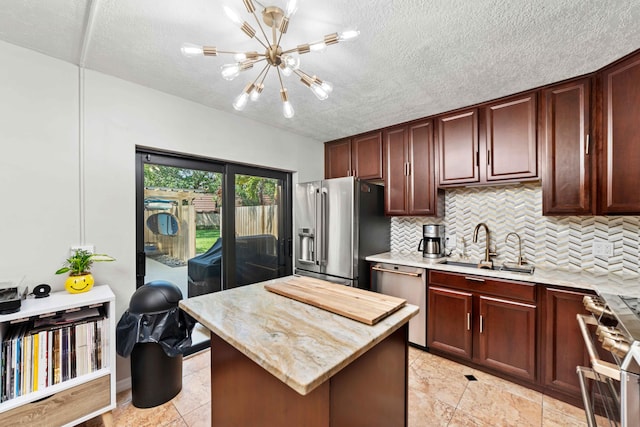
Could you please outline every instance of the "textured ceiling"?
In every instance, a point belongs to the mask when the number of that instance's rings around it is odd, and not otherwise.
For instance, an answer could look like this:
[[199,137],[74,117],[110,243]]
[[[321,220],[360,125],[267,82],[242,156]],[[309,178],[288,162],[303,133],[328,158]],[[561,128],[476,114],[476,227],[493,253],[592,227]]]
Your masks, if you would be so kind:
[[[640,1],[615,0],[325,0],[321,1],[301,0],[282,43],[284,49],[320,39],[326,34],[356,27],[362,32],[357,40],[330,46],[325,52],[301,55],[301,69],[333,83],[335,89],[327,101],[319,101],[294,77],[283,78],[297,115],[291,119],[283,118],[277,78],[273,72],[267,78],[261,100],[249,104],[243,112],[235,112],[230,103],[259,72],[259,66],[230,82],[222,79],[218,68],[231,61],[229,56],[186,58],[179,53],[183,41],[230,50],[262,50],[256,41],[248,38],[222,13],[223,4],[231,6],[256,28],[255,20],[246,13],[241,0],[85,0],[1,0],[0,5],[0,40],[30,49],[221,110],[251,118],[322,142],[434,114],[591,72],[640,47]],[[285,0],[262,1],[263,6],[284,6]]]

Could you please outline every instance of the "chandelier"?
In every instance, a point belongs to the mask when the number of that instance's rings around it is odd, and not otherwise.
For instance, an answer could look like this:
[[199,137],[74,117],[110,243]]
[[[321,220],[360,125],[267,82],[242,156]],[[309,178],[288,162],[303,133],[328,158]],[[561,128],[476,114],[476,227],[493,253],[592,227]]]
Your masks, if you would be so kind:
[[[282,75],[289,76],[293,74],[299,77],[301,82],[310,89],[317,98],[321,100],[327,99],[333,88],[331,84],[301,70],[299,55],[311,52],[322,52],[329,45],[355,38],[359,35],[359,31],[351,30],[327,35],[321,40],[311,43],[305,43],[289,49],[282,49],[281,44],[282,38],[287,31],[291,17],[297,9],[297,0],[288,0],[285,11],[275,6],[264,7],[256,0],[259,5],[263,7],[262,20],[266,27],[264,27],[257,15],[253,0],[242,0],[248,13],[254,16],[259,28],[260,34],[247,22],[242,20],[236,12],[228,6],[224,6],[224,10],[229,19],[238,26],[249,37],[256,40],[264,49],[264,53],[256,51],[249,51],[245,52],[220,50],[212,46],[200,46],[190,43],[183,43],[181,50],[183,54],[188,57],[200,56],[217,56],[221,54],[233,55],[234,63],[222,65],[221,70],[222,77],[227,80],[232,80],[245,71],[264,62],[264,66],[252,82],[248,83],[243,90],[234,100],[232,106],[239,111],[243,111],[249,100],[254,101],[258,100],[264,88],[264,80],[272,68],[276,70],[280,86],[280,94],[283,105],[283,115],[287,118],[293,118],[294,110],[289,100],[287,90],[283,85]],[[265,28],[271,32],[271,38],[265,33]]]

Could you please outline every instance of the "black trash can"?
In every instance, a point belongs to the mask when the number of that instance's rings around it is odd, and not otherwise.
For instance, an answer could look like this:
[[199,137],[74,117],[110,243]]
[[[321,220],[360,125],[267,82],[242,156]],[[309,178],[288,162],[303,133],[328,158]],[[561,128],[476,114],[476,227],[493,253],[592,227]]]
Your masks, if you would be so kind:
[[117,340],[116,347],[118,354],[124,357],[131,355],[132,404],[139,408],[149,408],[163,404],[177,395],[182,387],[182,352],[191,345],[191,334],[195,321],[178,307],[178,303],[182,298],[182,293],[176,285],[166,281],[152,281],[138,288],[131,298],[129,308],[123,315],[117,326]]

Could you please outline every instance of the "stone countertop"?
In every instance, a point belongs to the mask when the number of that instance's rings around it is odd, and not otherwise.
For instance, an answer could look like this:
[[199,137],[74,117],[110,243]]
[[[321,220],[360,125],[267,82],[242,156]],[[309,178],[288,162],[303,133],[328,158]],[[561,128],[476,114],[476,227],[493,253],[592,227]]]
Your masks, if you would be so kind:
[[566,269],[548,268],[544,266],[536,266],[533,274],[492,270],[442,264],[447,258],[431,259],[423,257],[421,252],[407,254],[403,253],[388,252],[366,257],[366,261],[389,263],[435,270],[499,278],[503,279],[537,283],[547,285],[571,288],[593,290],[599,294],[605,293],[640,297],[640,277],[636,275],[627,277],[610,273],[595,273],[577,269],[573,270]]
[[204,326],[241,352],[267,371],[302,395],[306,395],[399,328],[418,312],[419,308],[409,304],[372,326],[367,325],[310,305],[269,292],[263,285],[288,280],[291,276],[182,300],[179,306],[196,319]]

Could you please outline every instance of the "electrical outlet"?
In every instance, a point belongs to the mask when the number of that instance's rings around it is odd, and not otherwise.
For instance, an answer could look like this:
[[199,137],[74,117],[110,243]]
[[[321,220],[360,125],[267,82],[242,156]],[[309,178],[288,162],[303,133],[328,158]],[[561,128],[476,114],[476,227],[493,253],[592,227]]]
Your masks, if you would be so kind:
[[457,246],[457,239],[455,234],[447,234],[445,240],[445,247],[448,249],[452,250],[456,248]]
[[94,245],[75,245],[70,247],[70,253],[72,256],[74,252],[78,250],[83,250],[87,251],[92,254],[95,253],[95,249]]
[[609,242],[605,241],[593,241],[592,251],[594,256],[608,257],[613,256],[613,244]]

